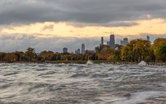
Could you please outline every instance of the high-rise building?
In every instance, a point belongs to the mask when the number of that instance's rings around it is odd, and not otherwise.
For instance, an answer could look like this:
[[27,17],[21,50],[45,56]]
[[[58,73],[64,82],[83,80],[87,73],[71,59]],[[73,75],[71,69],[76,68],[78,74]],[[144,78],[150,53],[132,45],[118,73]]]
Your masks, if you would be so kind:
[[86,54],[91,53],[95,53],[97,51],[93,50],[85,50],[85,52]]
[[85,44],[82,44],[81,49],[81,53],[84,54],[85,54]]
[[68,53],[68,48],[63,48],[63,53]]
[[123,38],[125,39],[121,40],[121,45],[124,46],[128,44],[128,38]]
[[112,33],[110,36],[110,46],[109,44],[110,48],[115,48],[115,37]]
[[150,41],[150,36],[147,35],[147,41],[151,42]]
[[128,38],[124,38],[123,40],[127,43],[128,43]]
[[104,42],[104,37],[101,37],[101,46],[103,46]]
[[110,46],[110,41],[107,41],[107,46]]
[[80,54],[80,49],[77,49],[75,52],[75,54]]

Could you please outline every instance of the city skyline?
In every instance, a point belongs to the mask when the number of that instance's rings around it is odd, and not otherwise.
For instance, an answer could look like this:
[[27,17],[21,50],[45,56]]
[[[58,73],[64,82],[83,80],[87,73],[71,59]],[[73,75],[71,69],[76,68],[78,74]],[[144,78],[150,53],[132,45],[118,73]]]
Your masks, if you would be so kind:
[[[117,48],[114,46],[118,44],[119,45],[125,46],[131,41],[127,38],[129,37],[122,38],[120,42],[118,42],[120,43],[116,42],[116,35],[113,33],[112,33],[108,36],[109,38],[109,40],[105,40],[103,36],[102,36],[100,41],[99,44],[92,48],[91,49],[91,50],[84,48],[86,47],[85,43],[82,43],[80,47],[81,48],[76,49],[75,52],[73,50],[71,53],[79,54],[83,54],[88,53],[88,51],[91,53],[95,52],[95,47],[99,46],[106,45],[113,49]],[[147,34],[146,38],[142,39],[144,38],[136,38],[139,39],[146,40],[150,42],[151,43],[153,43],[151,40],[150,36]],[[69,51],[65,52],[67,51],[64,52],[64,47],[65,48],[65,50],[67,50],[69,49],[65,47],[64,46],[63,51],[63,53],[69,53],[67,52]],[[78,44],[80,44],[79,42]]]
[[[43,50],[52,50],[56,52],[61,52],[63,47],[69,47],[69,52],[74,51],[81,46],[77,43],[86,43],[87,49],[90,49],[98,45],[98,42],[102,36],[105,38],[112,32],[116,34],[116,41],[119,43],[122,39],[126,37],[130,40],[138,38],[146,38],[147,33],[150,36],[152,41],[159,37],[166,38],[166,33],[165,29],[166,25],[166,17],[165,13],[166,9],[166,2],[162,0],[148,0],[146,1],[140,0],[90,0],[92,1],[86,0],[31,0],[1,0],[0,3],[0,52],[25,51],[29,47],[34,47],[38,53]],[[72,48],[71,46],[75,47],[77,48]]]

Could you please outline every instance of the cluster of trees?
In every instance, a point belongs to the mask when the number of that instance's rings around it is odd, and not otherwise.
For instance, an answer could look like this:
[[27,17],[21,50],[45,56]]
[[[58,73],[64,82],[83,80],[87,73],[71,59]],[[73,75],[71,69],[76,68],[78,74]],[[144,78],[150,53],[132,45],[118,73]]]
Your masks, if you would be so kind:
[[152,45],[149,41],[145,40],[138,39],[130,41],[126,46],[116,45],[115,49],[111,49],[106,45],[95,47],[96,53],[78,54],[68,53],[62,54],[64,53],[55,53],[52,51],[43,51],[39,54],[36,54],[35,49],[33,48],[29,48],[25,51],[27,52],[16,52],[8,53],[0,52],[0,61],[5,62],[17,61],[26,62],[43,62],[47,61],[64,60],[64,61],[69,60],[103,60],[116,61],[135,62],[139,62],[142,60],[144,60],[148,62],[153,62],[157,61],[157,62],[161,61],[165,62],[166,60],[166,39],[164,38],[158,38],[160,39],[156,39]]
[[9,53],[0,52],[0,61],[2,62],[6,61],[4,62],[8,61],[6,62],[19,61],[36,61],[37,55],[35,52],[34,48],[28,48],[26,52],[17,52],[19,51],[15,52]]
[[[115,49],[108,53],[110,54],[112,51],[112,56],[111,54],[108,58],[107,56],[107,60],[116,61],[134,62],[141,62],[139,61],[144,60],[148,62],[162,62],[160,61],[165,62],[166,60],[166,39],[164,38],[159,38],[155,40],[153,44],[152,45],[149,41],[145,40],[138,39],[130,41],[130,43],[129,43],[125,46],[124,47],[117,45]],[[103,52],[99,52],[99,53],[103,55]],[[111,49],[108,48],[105,52]]]
[[152,45],[151,44],[150,42],[146,40],[142,40],[138,39],[139,40],[133,40],[128,44],[124,47],[122,48],[121,53],[121,60],[125,61],[136,62],[141,62],[139,61],[144,60],[148,62],[153,61],[153,62],[157,61],[157,62],[161,61],[165,62],[166,60],[166,39],[164,38],[158,38],[160,39],[156,39]]

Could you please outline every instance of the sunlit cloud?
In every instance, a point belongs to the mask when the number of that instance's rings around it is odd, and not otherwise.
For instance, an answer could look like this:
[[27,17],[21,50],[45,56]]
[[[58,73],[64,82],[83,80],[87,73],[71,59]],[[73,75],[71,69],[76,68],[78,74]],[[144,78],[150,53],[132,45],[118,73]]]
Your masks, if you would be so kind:
[[78,26],[73,24],[75,23],[59,22],[49,22],[37,23],[26,25],[20,25],[16,26],[12,25],[3,27],[1,29],[1,34],[23,34],[32,35],[37,38],[41,38],[62,37],[76,37],[80,38],[89,37],[96,37],[107,36],[111,33],[112,33],[124,36],[130,35],[134,35],[136,36],[144,33],[151,34],[166,34],[165,27],[166,29],[166,20],[161,18],[150,19],[150,17],[151,16],[147,16],[149,19],[144,20],[130,21],[119,21],[116,23],[130,24],[135,23],[135,24],[127,26],[102,26],[88,25]]
[[129,40],[139,38],[144,38],[145,40],[147,34],[150,35],[152,41],[159,37],[166,37],[166,30],[165,32],[166,24],[166,17],[165,13],[166,9],[166,1],[162,0],[99,0],[1,0],[0,3],[0,51],[5,51],[26,50],[27,47],[34,47],[38,51],[47,49],[45,50],[61,51],[63,47],[69,47],[71,51],[74,51],[80,47],[82,43],[86,44],[87,48],[93,49],[95,46],[100,44],[100,37],[103,36],[106,43],[109,39],[109,34],[114,33],[115,35],[116,43],[120,43],[120,40],[125,37],[129,37]]

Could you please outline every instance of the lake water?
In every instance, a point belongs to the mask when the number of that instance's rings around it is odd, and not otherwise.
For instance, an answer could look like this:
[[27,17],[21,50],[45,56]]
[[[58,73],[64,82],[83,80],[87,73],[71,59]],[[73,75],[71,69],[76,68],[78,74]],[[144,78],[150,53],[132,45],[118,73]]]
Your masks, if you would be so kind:
[[150,66],[128,65],[123,65],[101,64],[95,64],[91,65],[81,64],[0,64],[0,104],[166,104],[166,70],[165,66]]

